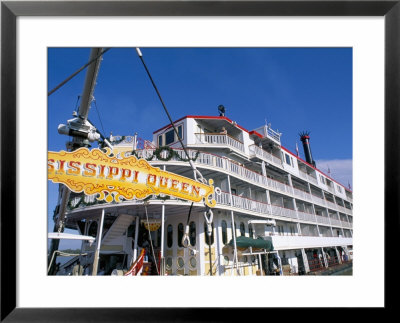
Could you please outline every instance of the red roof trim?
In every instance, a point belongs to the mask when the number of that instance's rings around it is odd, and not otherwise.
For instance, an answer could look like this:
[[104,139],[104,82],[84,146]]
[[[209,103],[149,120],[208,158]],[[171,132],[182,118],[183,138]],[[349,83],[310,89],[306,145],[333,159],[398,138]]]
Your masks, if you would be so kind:
[[259,133],[257,131],[253,130],[254,131],[250,131],[249,134],[250,135],[255,135],[259,137],[259,138],[263,138],[263,136]]
[[[234,124],[234,121],[224,116],[197,116],[187,115],[189,116],[185,116],[173,122],[175,125],[175,123],[187,118],[198,119],[216,119],[225,120],[232,124]],[[172,127],[170,124],[169,124],[153,132],[153,134],[154,134],[162,130]],[[236,126],[246,132],[249,133],[249,131],[236,123],[235,126]]]
[[312,165],[302,159],[284,147],[282,145],[281,148],[301,161],[307,165],[314,169],[328,178],[334,182],[341,186],[346,190],[350,192],[353,192],[347,188],[342,184],[341,184],[320,170],[316,168]]

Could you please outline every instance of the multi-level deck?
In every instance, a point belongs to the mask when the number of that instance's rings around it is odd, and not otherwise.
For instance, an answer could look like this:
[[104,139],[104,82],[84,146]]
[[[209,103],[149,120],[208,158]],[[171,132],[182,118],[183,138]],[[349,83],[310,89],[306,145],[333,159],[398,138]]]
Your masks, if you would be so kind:
[[[215,187],[221,188],[221,193],[216,195],[217,206],[213,210],[213,235],[210,242],[205,233],[204,206],[200,203],[194,204],[190,219],[191,248],[184,248],[181,243],[190,205],[187,201],[166,197],[152,196],[146,205],[147,217],[160,222],[164,216],[165,220],[158,230],[151,233],[155,248],[160,252],[166,273],[174,275],[210,275],[210,250],[212,274],[223,275],[240,275],[259,274],[268,267],[267,272],[272,273],[271,264],[276,263],[284,274],[296,274],[334,265],[352,259],[352,192],[280,145],[280,134],[267,126],[249,132],[226,117],[188,116],[174,122],[194,164],[206,179],[213,179]],[[140,222],[144,220],[145,209],[142,201],[125,201],[119,204],[98,204],[94,197],[75,195],[70,198],[67,226],[74,227],[81,218],[90,219],[81,233],[88,233],[90,221],[97,222],[101,209],[109,210],[109,225],[102,240],[104,253],[120,251],[127,254],[129,263],[138,253],[138,237]],[[175,152],[169,156],[166,150],[159,160],[154,153],[155,148],[136,149],[135,154],[139,157],[150,159],[149,163],[171,172],[193,178],[193,172],[182,149],[178,144],[176,135],[170,125],[153,132],[153,143],[155,147],[168,146]],[[275,250],[262,257],[260,252],[226,247],[231,240],[236,240],[239,236],[260,237],[272,241]],[[126,137],[115,145],[119,152],[129,152],[133,150],[132,137]],[[117,232],[119,236],[110,239],[110,231]],[[123,214],[125,222],[117,221]],[[84,246],[83,250],[89,250],[88,246]]]

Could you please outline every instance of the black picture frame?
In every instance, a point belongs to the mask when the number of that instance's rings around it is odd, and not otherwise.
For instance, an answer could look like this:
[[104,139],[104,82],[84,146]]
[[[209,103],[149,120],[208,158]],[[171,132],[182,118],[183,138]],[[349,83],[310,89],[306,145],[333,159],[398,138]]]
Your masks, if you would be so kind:
[[[330,0],[306,1],[285,1],[261,0],[257,1],[65,1],[1,1],[1,270],[0,296],[1,300],[1,322],[79,322],[94,321],[98,322],[185,321],[201,321],[205,320],[224,321],[233,318],[240,309],[173,308],[169,309],[153,308],[73,308],[16,308],[17,293],[16,288],[16,175],[16,53],[16,19],[20,16],[384,16],[385,22],[385,179],[385,308],[390,309],[394,304],[389,301],[390,288],[395,288],[398,275],[395,271],[396,267],[389,264],[395,260],[387,255],[396,255],[390,240],[398,234],[399,222],[399,162],[400,58],[400,0],[358,1],[334,1]],[[387,285],[389,276],[391,286]],[[259,312],[253,310],[252,316]],[[371,275],[374,268],[371,263]]]

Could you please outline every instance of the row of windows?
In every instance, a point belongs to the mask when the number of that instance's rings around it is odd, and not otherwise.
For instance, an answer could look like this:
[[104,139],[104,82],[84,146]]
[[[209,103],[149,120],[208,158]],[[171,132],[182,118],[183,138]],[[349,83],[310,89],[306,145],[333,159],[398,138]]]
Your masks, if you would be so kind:
[[[158,137],[158,145],[159,147],[172,144],[173,143],[178,141],[179,140],[176,134],[174,129],[172,127],[172,129],[168,131],[163,134],[160,134]],[[183,139],[183,125],[180,125],[176,127],[180,139]]]
[[[227,226],[227,222],[224,220],[222,220],[221,223],[222,239],[222,243],[227,245],[228,241]],[[240,235],[242,236],[246,236],[245,231],[245,224],[241,221],[239,227]],[[204,223],[205,241],[207,245],[210,245],[209,240],[209,238],[207,232],[207,225],[205,221]],[[251,225],[250,223],[248,227],[249,231],[249,236],[253,238],[253,230]],[[212,223],[211,246],[214,242],[214,228]],[[237,224],[235,224],[236,229],[237,228]]]
[[[196,244],[196,226],[195,222],[191,221],[189,225],[189,238],[191,246],[195,246]],[[173,244],[173,227],[170,223],[167,227],[167,248],[171,248]],[[183,247],[182,240],[182,239],[184,235],[184,225],[181,223],[178,224],[178,229],[177,233],[178,241],[177,240],[178,247]]]

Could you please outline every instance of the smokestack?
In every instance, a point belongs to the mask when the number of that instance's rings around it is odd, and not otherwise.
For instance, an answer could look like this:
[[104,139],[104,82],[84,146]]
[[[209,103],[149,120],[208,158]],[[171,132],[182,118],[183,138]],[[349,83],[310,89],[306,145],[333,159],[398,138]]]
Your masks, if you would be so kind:
[[299,133],[299,134],[301,142],[302,140],[304,152],[307,163],[308,163],[316,167],[315,161],[314,161],[312,157],[310,145],[309,141],[310,139],[310,135],[309,137],[310,132],[306,131]]

